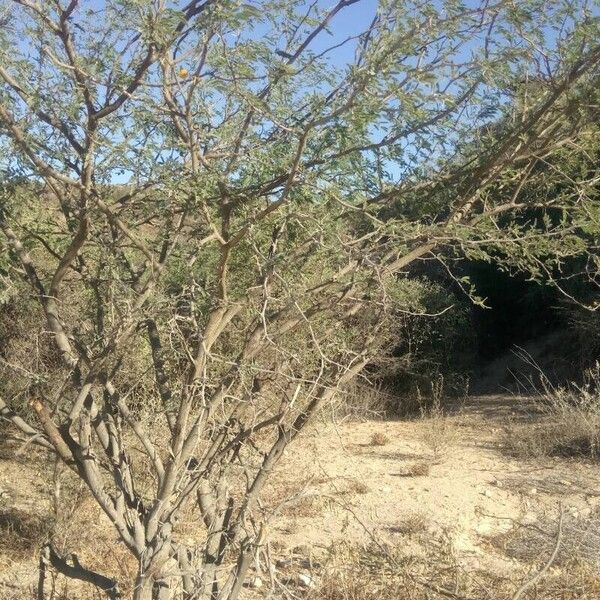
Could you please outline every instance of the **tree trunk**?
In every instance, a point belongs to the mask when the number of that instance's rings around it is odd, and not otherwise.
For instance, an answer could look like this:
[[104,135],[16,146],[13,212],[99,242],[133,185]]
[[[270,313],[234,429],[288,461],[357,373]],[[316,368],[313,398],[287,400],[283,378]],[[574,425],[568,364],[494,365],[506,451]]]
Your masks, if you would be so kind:
[[153,582],[152,578],[142,575],[138,575],[133,595],[133,600],[153,600]]
[[137,576],[135,588],[133,596],[133,600],[171,600],[173,594],[173,590],[168,579],[157,576],[152,576],[147,570]]

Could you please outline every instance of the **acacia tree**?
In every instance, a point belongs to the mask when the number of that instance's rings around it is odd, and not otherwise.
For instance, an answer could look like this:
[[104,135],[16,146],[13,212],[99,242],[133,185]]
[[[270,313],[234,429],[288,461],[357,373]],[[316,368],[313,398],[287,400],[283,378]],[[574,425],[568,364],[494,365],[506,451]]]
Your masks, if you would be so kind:
[[[535,167],[566,150],[588,156],[581,127],[593,128],[582,89],[593,89],[599,63],[598,28],[584,1],[417,2],[342,0],[332,6],[285,1],[191,0],[187,3],[146,0],[60,1],[2,0],[0,44],[0,149],[4,175],[0,208],[4,301],[36,336],[41,356],[18,350],[19,334],[3,339],[5,371],[11,372],[0,408],[18,438],[51,451],[83,481],[138,564],[136,582],[122,582],[135,598],[236,598],[265,535],[269,514],[260,506],[260,494],[282,454],[314,414],[388,345],[397,314],[415,311],[412,263],[461,251],[480,256],[502,247],[502,260],[524,270],[539,264],[555,272],[564,256],[585,251],[581,223],[593,228],[595,174],[585,169],[566,180],[560,197],[520,195]],[[542,210],[558,206],[564,217],[529,236],[510,217],[534,206]],[[49,561],[66,574],[92,581],[115,597],[118,582],[66,562],[49,547]],[[203,517],[195,542],[178,535],[179,520],[192,503]]]

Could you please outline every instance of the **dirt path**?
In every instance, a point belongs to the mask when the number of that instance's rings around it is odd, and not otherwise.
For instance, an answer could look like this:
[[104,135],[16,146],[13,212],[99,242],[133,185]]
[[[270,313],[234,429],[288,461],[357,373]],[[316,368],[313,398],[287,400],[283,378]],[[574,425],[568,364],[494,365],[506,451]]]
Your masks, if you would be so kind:
[[[509,396],[483,396],[470,398],[450,413],[412,421],[375,421],[316,424],[303,433],[296,446],[290,448],[263,500],[264,511],[270,516],[271,554],[281,560],[297,555],[320,561],[338,543],[367,544],[372,538],[404,548],[406,555],[417,556],[434,543],[445,543],[462,568],[514,575],[515,568],[536,565],[552,552],[559,512],[562,506],[564,526],[564,551],[586,559],[600,571],[600,470],[598,462],[559,458],[522,460],[510,456],[504,451],[506,430],[510,423],[535,424],[535,410],[530,400]],[[44,523],[36,516],[49,511],[51,492],[38,475],[36,464],[0,455],[0,535],[0,598],[27,598],[34,586],[37,545],[36,533],[43,532]],[[106,550],[106,565],[115,555],[114,531],[104,526],[96,505],[84,502],[85,509],[71,525],[80,528],[84,538],[90,530],[90,542],[100,539]],[[118,569],[125,569],[128,561],[120,559]],[[258,591],[248,593],[253,597],[262,597]]]
[[[600,546],[600,470],[597,464],[565,459],[548,458],[525,461],[508,456],[502,451],[504,429],[510,421],[531,421],[533,409],[528,399],[508,396],[485,396],[470,399],[451,416],[412,421],[375,421],[317,426],[305,435],[299,450],[287,456],[271,492],[273,507],[287,495],[298,494],[279,510],[273,526],[275,537],[284,548],[307,546],[315,552],[343,539],[365,543],[372,534],[394,543],[405,542],[411,533],[425,532],[432,538],[447,536],[465,566],[498,570],[513,569],[515,559],[503,548],[494,547],[507,535],[529,525],[547,528],[550,535],[543,545],[550,547],[560,505],[570,521],[587,530],[599,548]],[[538,539],[532,534],[535,557],[543,550]],[[527,530],[520,534],[526,543]]]

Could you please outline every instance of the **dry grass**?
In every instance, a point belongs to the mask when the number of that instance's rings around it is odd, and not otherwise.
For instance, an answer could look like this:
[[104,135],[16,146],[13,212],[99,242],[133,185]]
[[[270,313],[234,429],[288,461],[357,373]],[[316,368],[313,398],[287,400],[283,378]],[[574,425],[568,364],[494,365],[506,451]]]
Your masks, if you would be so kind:
[[532,425],[513,425],[507,428],[504,438],[504,443],[510,454],[520,458],[537,458],[545,456],[578,457],[597,457],[599,449],[597,443],[592,443],[593,439],[587,430],[587,423],[576,419],[572,420],[553,419],[544,423]]
[[402,535],[411,536],[422,533],[426,530],[427,524],[427,520],[425,515],[421,513],[414,513],[409,515],[389,529],[394,532]]
[[574,384],[562,387],[553,387],[546,381],[543,386],[543,392],[539,406],[542,414],[541,422],[534,424],[512,424],[506,429],[504,439],[505,446],[510,453],[520,458],[535,458],[543,456],[584,457],[596,459],[600,456],[600,362],[595,367],[587,371],[584,383],[580,385]]
[[351,478],[347,480],[345,487],[344,492],[346,492],[363,495],[369,492],[370,488],[362,481],[354,478]]
[[326,510],[329,500],[328,496],[316,492],[313,487],[314,481],[309,480],[305,481],[278,481],[265,491],[264,500],[266,506],[273,510],[279,515],[286,517],[301,518],[316,518]]
[[381,432],[374,432],[371,436],[369,441],[369,445],[374,446],[384,446],[390,443],[390,439],[385,433]]
[[390,411],[390,406],[398,402],[396,396],[387,392],[380,385],[366,384],[356,380],[339,392],[334,402],[327,405],[327,410],[332,412],[326,415],[326,421],[332,420],[338,422],[349,419],[359,421],[384,418]]
[[315,495],[307,495],[291,501],[284,509],[281,513],[282,514],[292,515],[296,517],[309,518],[315,518],[322,514],[327,509],[327,499],[321,496]]
[[[0,507],[0,599],[23,600],[32,598],[37,576],[37,557],[40,549],[49,539],[60,555],[76,554],[80,562],[88,568],[118,579],[126,598],[131,591],[124,582],[135,581],[136,566],[135,561],[123,544],[116,543],[116,534],[113,527],[78,478],[69,470],[65,468],[60,476],[60,497],[57,514],[53,513],[52,504],[39,494],[39,489],[29,490],[30,494],[27,499],[13,491],[9,500],[17,505]],[[48,597],[57,600],[98,600],[101,593],[91,585],[73,580],[53,572],[48,584]],[[54,489],[56,472],[48,466],[46,455],[29,452],[29,467],[35,468],[46,493]],[[28,486],[27,479],[20,483],[17,475],[13,482]]]
[[453,556],[452,548],[445,546],[435,545],[435,555],[418,558],[404,553],[401,547],[375,542],[367,546],[338,545],[332,550],[329,562],[321,575],[320,584],[306,597],[310,600],[404,600],[440,599],[450,597],[462,598],[464,593],[470,595],[474,587],[471,578],[462,573]]
[[358,547],[347,544],[343,544],[332,550],[329,562],[321,578],[319,586],[307,596],[312,600],[396,600],[405,596],[401,595],[402,585],[402,577],[392,572],[388,558],[377,546]]
[[405,473],[405,476],[410,477],[415,477],[428,476],[431,470],[431,463],[423,461],[417,462],[409,466]]
[[[483,570],[467,570],[457,561],[451,545],[438,540],[430,540],[425,556],[412,556],[403,553],[402,548],[376,543],[366,546],[338,545],[331,553],[329,562],[320,574],[318,586],[304,597],[309,600],[440,600],[448,598],[478,600],[506,600],[511,598],[522,583],[540,568],[537,564],[528,566],[516,564],[510,577],[502,577]],[[571,562],[559,568],[552,569],[522,596],[520,600],[597,600],[600,596],[600,578],[597,572],[582,562]]]
[[456,442],[459,432],[455,423],[451,421],[443,407],[444,391],[444,383],[442,378],[432,383],[432,395],[429,403],[421,402],[419,437],[422,444],[429,450],[433,457],[434,461],[439,461],[449,450]]
[[[600,576],[600,507],[589,514],[581,515],[568,512],[563,513],[560,544],[553,565],[563,568],[571,567],[576,564],[586,565],[596,570],[596,574]],[[515,523],[509,531],[490,537],[488,541],[494,547],[510,558],[526,563],[533,563],[551,555],[556,544],[557,528],[557,518],[542,517],[534,523]]]
[[8,555],[14,560],[23,560],[31,557],[47,539],[51,528],[51,522],[49,518],[36,515],[14,508],[0,510],[0,549],[2,553]]

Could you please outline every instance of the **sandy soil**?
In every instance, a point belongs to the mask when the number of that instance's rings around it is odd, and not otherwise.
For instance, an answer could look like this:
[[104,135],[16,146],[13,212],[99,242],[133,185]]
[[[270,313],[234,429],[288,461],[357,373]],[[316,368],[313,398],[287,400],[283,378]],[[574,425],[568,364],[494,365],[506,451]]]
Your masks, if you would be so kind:
[[[483,396],[471,398],[447,416],[409,421],[376,421],[332,423],[321,422],[313,425],[287,453],[264,497],[264,510],[269,517],[270,553],[280,560],[301,554],[319,562],[336,543],[368,544],[373,538],[401,546],[414,555],[423,552],[428,540],[447,539],[459,563],[467,569],[484,569],[501,574],[514,570],[516,564],[527,565],[551,554],[559,510],[563,513],[573,545],[600,570],[600,467],[598,462],[559,458],[524,460],[511,457],[503,451],[504,430],[509,422],[531,422],[535,419],[529,399],[509,396]],[[17,592],[32,589],[35,575],[36,540],[24,525],[19,546],[15,548],[14,523],[7,522],[6,515],[18,509],[20,515],[39,515],[49,511],[51,494],[36,471],[36,466],[3,454],[0,458],[0,529],[4,535],[0,540],[0,598],[21,598]],[[90,531],[102,525],[96,506],[89,505],[81,517]],[[110,549],[114,544],[108,531],[105,541],[95,532],[93,538]],[[11,545],[6,533],[13,526]]]
[[[301,451],[288,454],[272,487],[276,490],[283,488],[297,494],[273,520],[273,536],[283,547],[308,546],[317,551],[341,540],[367,541],[374,534],[393,543],[405,539],[406,530],[421,527],[437,538],[441,534],[448,536],[463,563],[468,566],[497,569],[512,568],[514,560],[489,544],[490,538],[506,533],[524,524],[558,521],[559,504],[570,518],[584,521],[596,515],[600,506],[600,469],[598,464],[570,459],[538,459],[527,461],[513,458],[502,452],[503,429],[510,420],[531,420],[529,401],[522,397],[488,396],[471,399],[447,418],[410,421],[375,421],[315,426],[300,443]],[[382,446],[371,445],[374,434],[390,440]],[[429,474],[419,475],[420,465],[430,465]]]

